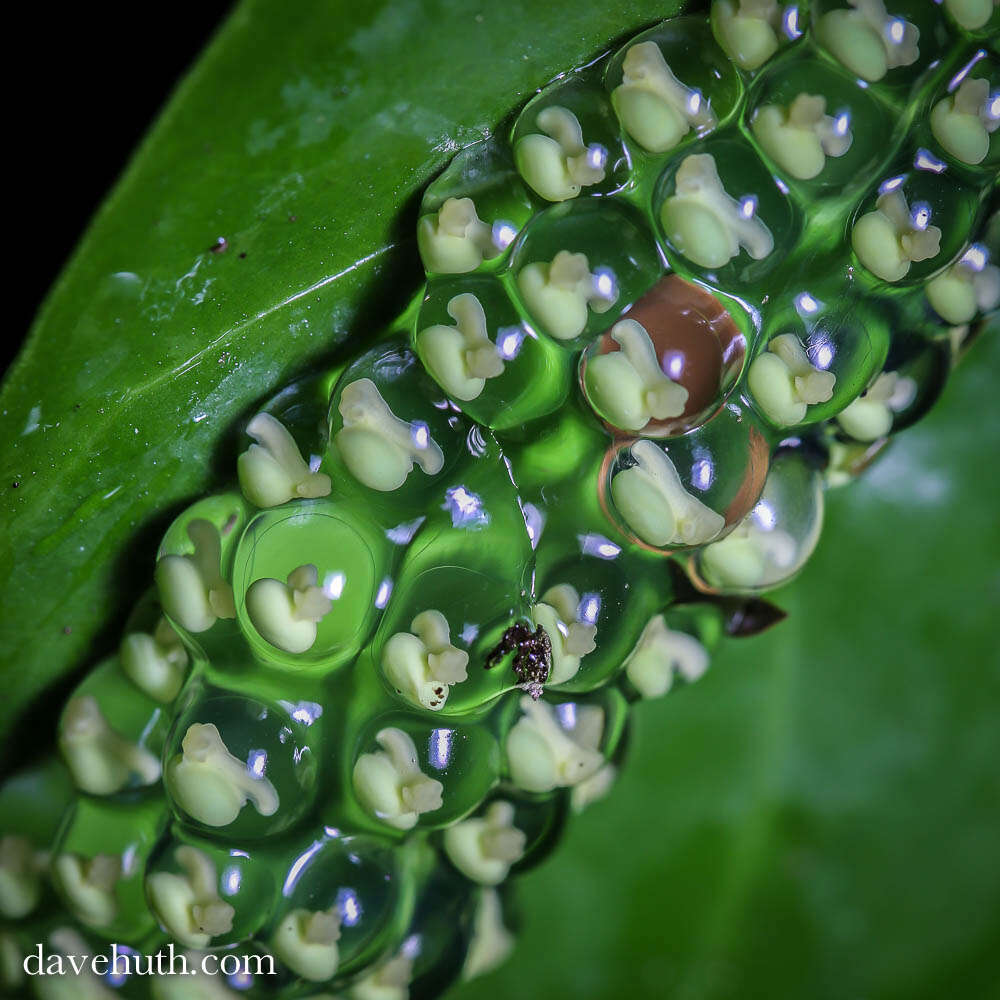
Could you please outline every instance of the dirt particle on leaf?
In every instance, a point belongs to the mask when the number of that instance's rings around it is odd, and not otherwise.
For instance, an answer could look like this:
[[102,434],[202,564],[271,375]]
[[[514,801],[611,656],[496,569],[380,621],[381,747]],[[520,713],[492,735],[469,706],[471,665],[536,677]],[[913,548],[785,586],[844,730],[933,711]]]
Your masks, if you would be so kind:
[[229,247],[228,240],[224,237],[220,236],[208,249],[210,253],[220,254],[226,251]]

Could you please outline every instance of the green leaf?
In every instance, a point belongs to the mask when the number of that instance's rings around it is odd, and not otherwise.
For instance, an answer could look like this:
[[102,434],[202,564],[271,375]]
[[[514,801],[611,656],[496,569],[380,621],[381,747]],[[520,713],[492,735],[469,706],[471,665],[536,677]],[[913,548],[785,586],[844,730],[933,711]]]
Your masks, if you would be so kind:
[[942,401],[925,421],[906,432],[860,482],[828,494],[827,522],[818,550],[799,579],[774,596],[790,617],[759,637],[724,642],[708,675],[696,685],[639,708],[632,752],[611,795],[575,821],[549,862],[518,885],[523,922],[515,955],[502,970],[451,993],[452,1000],[559,995],[587,1000],[723,1000],[757,997],[821,1000],[935,1000],[944,995],[996,996],[996,945],[1000,938],[1000,780],[998,776],[1000,700],[996,615],[1000,600],[1000,521],[996,516],[1000,427],[995,374],[1000,368],[1000,322],[953,375]]
[[[114,642],[129,602],[148,582],[158,532],[185,501],[232,477],[236,420],[259,400],[307,367],[326,363],[347,339],[354,346],[389,322],[423,279],[413,240],[417,194],[457,149],[488,136],[549,78],[594,56],[617,38],[678,10],[679,0],[630,0],[615,5],[510,1],[497,8],[458,0],[383,0],[356,4],[243,0],[175,95],[100,212],[42,310],[1,395],[0,502],[4,526],[0,552],[0,645],[5,696],[0,712],[2,730],[49,684]],[[208,250],[221,236],[229,247],[219,254]]]

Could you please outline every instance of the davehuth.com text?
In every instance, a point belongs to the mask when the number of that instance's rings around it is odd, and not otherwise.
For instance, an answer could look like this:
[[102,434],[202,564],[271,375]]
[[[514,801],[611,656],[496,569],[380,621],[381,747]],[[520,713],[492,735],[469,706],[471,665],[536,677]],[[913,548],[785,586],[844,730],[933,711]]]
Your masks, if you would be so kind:
[[275,974],[273,956],[265,954],[199,953],[176,951],[173,943],[168,944],[165,950],[147,955],[112,944],[110,954],[77,954],[45,951],[41,942],[23,959],[22,968],[28,976],[58,976],[91,974],[100,977],[125,978],[129,976],[192,975],[251,977]]

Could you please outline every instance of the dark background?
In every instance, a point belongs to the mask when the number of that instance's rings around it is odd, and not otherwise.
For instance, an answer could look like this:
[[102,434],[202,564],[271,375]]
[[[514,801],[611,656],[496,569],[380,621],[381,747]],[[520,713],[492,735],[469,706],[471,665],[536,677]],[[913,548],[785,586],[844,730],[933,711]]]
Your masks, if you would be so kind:
[[174,4],[140,28],[135,19],[156,8],[131,8],[127,17],[114,5],[36,5],[18,14],[18,23],[9,36],[9,59],[26,59],[9,77],[6,118],[8,169],[14,172],[7,236],[18,260],[14,295],[9,296],[8,333],[0,348],[0,370],[5,370],[15,355],[37,311],[92,217],[180,78],[202,50],[232,4],[221,0]]

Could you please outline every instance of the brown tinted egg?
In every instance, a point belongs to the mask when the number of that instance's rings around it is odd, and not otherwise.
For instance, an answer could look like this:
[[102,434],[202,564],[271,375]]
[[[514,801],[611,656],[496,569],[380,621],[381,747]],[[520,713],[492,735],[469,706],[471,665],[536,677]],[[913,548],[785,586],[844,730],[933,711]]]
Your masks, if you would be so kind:
[[[689,394],[683,411],[678,417],[662,420],[650,420],[641,430],[642,435],[662,437],[685,433],[708,420],[723,403],[741,372],[746,354],[745,336],[725,306],[707,290],[675,275],[668,275],[660,280],[633,305],[623,318],[637,321],[649,335],[662,371],[674,382],[684,387]],[[621,350],[608,328],[584,354],[580,375],[586,394],[585,375],[588,358]],[[637,433],[617,427],[598,411],[609,430],[617,437],[627,437]]]

